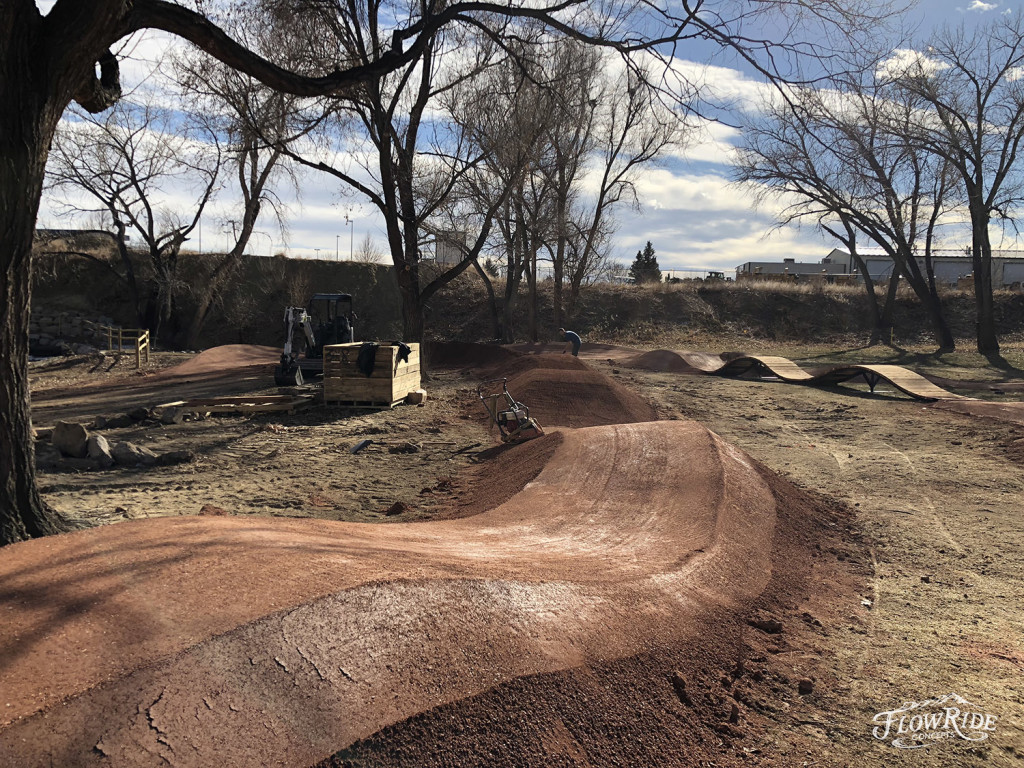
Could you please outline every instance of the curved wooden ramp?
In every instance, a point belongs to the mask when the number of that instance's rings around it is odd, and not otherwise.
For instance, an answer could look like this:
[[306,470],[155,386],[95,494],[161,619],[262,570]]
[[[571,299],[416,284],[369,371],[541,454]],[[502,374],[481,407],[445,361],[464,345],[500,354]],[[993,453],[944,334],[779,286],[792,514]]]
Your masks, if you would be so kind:
[[923,401],[971,399],[940,388],[919,374],[901,366],[885,364],[873,365],[842,365],[825,368],[811,372],[802,368],[791,360],[776,356],[744,355],[729,356],[729,359],[704,353],[674,352],[660,350],[639,355],[628,362],[635,367],[668,370],[685,370],[727,377],[738,377],[750,374],[775,377],[784,382],[826,387],[859,379],[867,383],[872,392],[883,381],[910,397]]

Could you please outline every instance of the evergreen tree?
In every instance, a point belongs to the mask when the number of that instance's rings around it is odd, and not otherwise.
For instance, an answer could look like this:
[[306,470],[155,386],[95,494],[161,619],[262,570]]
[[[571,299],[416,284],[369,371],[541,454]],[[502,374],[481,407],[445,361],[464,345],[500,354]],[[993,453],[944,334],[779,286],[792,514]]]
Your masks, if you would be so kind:
[[645,247],[642,251],[638,251],[636,258],[630,268],[630,276],[636,284],[660,282],[662,278],[661,270],[660,270],[652,243],[648,241]]

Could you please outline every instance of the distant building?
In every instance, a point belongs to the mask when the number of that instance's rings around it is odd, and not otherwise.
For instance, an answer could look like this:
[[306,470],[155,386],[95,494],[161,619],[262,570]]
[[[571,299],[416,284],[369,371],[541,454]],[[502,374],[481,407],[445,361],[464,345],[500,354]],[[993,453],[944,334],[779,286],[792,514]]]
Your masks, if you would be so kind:
[[[931,261],[937,284],[955,286],[973,278],[973,262],[971,257],[964,249],[935,249],[932,253]],[[1019,286],[1024,282],[1024,251],[1008,251],[993,251],[992,266],[992,283],[995,288]],[[870,250],[860,253],[872,280],[888,280],[892,274],[894,263],[887,255],[876,250]],[[853,260],[846,251],[834,250],[830,255],[835,260],[843,260],[848,264]],[[925,269],[924,260],[919,258],[918,262],[923,274]]]
[[435,243],[435,260],[438,264],[450,266],[457,265],[465,259],[468,250],[467,241],[467,233],[463,231],[449,231],[436,234]]
[[[737,280],[752,279],[792,279],[799,280],[822,277],[831,282],[839,280],[839,275],[851,275],[850,280],[860,278],[857,265],[848,252],[835,248],[820,262],[798,262],[794,259],[770,262],[766,261],[748,262],[736,268]],[[932,256],[933,269],[937,283],[948,286],[955,286],[973,278],[973,265],[971,257],[963,250],[951,249],[935,249]],[[992,281],[994,287],[1018,287],[1024,283],[1024,251],[994,251],[992,262]],[[872,281],[886,281],[891,277],[894,263],[888,256],[877,250],[867,250],[859,252]],[[918,259],[922,272],[924,268],[923,259]]]
[[[753,261],[736,266],[736,280],[756,279],[760,276],[771,279],[767,276],[788,277],[798,280],[824,276],[829,277],[851,274],[849,253],[834,250],[820,262],[798,262],[793,258],[785,258],[781,261]],[[845,258],[833,258],[838,254]]]

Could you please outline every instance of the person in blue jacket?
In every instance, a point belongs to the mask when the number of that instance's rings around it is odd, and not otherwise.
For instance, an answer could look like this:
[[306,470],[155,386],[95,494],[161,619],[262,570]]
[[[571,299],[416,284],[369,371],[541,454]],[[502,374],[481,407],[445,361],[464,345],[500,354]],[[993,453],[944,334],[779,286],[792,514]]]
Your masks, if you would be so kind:
[[566,345],[562,352],[563,354],[571,348],[573,356],[577,356],[581,346],[581,338],[577,333],[560,328],[559,331],[562,339],[566,341]]

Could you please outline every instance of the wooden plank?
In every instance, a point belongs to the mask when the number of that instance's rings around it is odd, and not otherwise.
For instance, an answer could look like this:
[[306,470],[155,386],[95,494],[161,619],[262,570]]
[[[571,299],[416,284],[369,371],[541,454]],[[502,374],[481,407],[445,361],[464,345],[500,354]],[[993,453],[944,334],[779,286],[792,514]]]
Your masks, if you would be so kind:
[[378,379],[394,378],[411,373],[420,373],[420,367],[418,363],[414,364],[401,363],[393,370],[376,365],[370,377],[354,368],[340,367],[325,361],[324,370],[324,378],[339,379],[365,379],[369,378]]
[[417,372],[394,379],[381,380],[367,379],[357,380],[353,379],[333,380],[324,380],[324,400],[369,400],[379,402],[391,402],[402,399],[411,391],[418,389],[421,383],[421,376]]
[[163,404],[156,407],[160,409],[173,408],[214,413],[223,413],[238,412],[245,413],[293,411],[298,408],[314,404],[314,398],[310,396],[291,396],[269,395],[265,396],[216,397],[196,399]]

